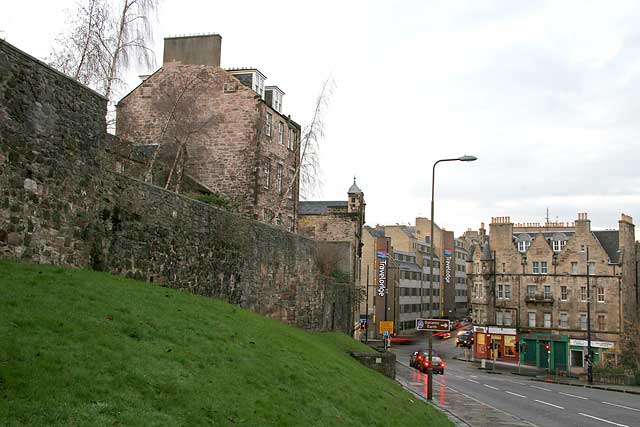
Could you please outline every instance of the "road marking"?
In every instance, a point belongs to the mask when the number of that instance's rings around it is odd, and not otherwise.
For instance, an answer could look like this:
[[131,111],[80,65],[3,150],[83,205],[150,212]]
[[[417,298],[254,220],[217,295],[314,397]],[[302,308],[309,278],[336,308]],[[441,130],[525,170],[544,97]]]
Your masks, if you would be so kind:
[[640,412],[640,409],[638,409],[621,405],[607,402],[603,402],[601,403],[605,404],[622,408],[634,411]]
[[468,381],[478,384],[479,384],[479,382],[475,380],[471,379],[468,379]]
[[464,378],[463,376],[455,375],[454,376],[461,379],[465,379]]
[[483,384],[484,386],[495,390],[500,390],[496,387],[485,384]]
[[545,388],[532,385],[529,387],[535,388],[541,390],[548,391],[552,391],[552,390]]
[[479,377],[476,375],[470,375],[470,377],[475,378]]
[[610,424],[615,425],[621,427],[629,427],[629,426],[622,424],[621,424],[607,420],[590,415],[582,413],[579,413],[580,415],[594,419]]
[[511,380],[507,380],[508,381],[516,384],[523,385],[527,385],[525,384],[517,381]]
[[513,392],[508,391],[504,391],[507,393],[518,397],[525,398],[526,398],[526,396],[518,394]]
[[560,392],[559,393],[559,394],[575,398],[586,400],[588,400],[588,398],[571,394]]
[[539,403],[541,403],[550,406],[560,409],[564,409],[565,408],[554,404],[553,404],[539,400],[536,399],[535,401]]

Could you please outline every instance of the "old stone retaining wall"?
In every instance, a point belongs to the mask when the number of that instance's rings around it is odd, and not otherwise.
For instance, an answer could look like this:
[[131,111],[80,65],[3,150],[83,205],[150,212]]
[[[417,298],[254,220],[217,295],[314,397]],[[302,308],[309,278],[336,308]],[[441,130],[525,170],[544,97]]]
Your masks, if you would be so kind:
[[[353,290],[321,274],[316,259],[317,247],[314,241],[198,202],[112,171],[111,162],[103,146],[105,105],[104,98],[57,72],[0,39],[0,258],[77,267],[89,267],[186,290],[201,295],[219,298],[293,325],[314,330],[334,329],[351,332]],[[349,244],[334,246],[337,251],[350,251]]]

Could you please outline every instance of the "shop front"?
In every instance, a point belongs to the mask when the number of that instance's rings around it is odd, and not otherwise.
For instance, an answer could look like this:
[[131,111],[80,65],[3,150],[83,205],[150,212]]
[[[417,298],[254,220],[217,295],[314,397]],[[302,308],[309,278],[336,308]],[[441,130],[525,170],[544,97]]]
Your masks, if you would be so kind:
[[547,369],[551,372],[567,372],[569,368],[568,337],[560,334],[536,333],[530,333],[520,336],[521,347],[520,358],[522,364]]
[[517,332],[515,328],[506,328],[494,326],[484,327],[478,326],[474,326],[474,357],[479,358],[500,360],[502,361],[517,362]]
[[[583,339],[569,339],[570,353],[570,364],[571,372],[576,373],[584,372],[586,368],[585,357],[587,354],[588,345],[587,340]],[[594,365],[596,365],[608,356],[615,356],[614,349],[615,345],[613,342],[597,341],[591,340],[591,347],[592,351],[594,354]]]

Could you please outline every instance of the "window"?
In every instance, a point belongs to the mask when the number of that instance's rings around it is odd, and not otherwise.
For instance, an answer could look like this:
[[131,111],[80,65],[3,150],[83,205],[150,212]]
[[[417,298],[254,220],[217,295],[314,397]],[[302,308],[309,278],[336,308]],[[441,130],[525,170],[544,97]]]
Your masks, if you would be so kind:
[[605,289],[602,287],[598,287],[597,290],[597,302],[604,303],[605,301]]
[[295,185],[294,187],[294,182],[295,170],[293,169],[289,169],[289,178],[287,184],[289,190],[288,193],[288,198],[293,201],[293,196]]
[[582,330],[586,330],[587,328],[587,314],[585,313],[580,313],[580,329]]
[[279,194],[282,194],[283,190],[283,168],[284,168],[282,164],[277,164],[276,177],[276,189]]
[[269,189],[270,185],[270,161],[271,160],[267,159],[264,162],[264,167],[263,165],[264,173],[264,187],[265,189]]
[[588,262],[588,274],[595,274],[595,262]]
[[500,311],[497,311],[496,314],[496,324],[499,325],[503,325],[504,319],[504,312]]
[[536,312],[528,312],[528,326],[531,327],[535,327],[536,325]]
[[501,299],[503,298],[503,286],[504,285],[500,284],[498,286],[498,298]]
[[559,315],[559,327],[562,328],[568,328],[568,313],[566,312],[560,312]]
[[553,243],[553,250],[554,252],[558,252],[562,250],[566,244],[566,241],[562,240],[554,240]]
[[511,311],[505,311],[504,314],[504,325],[507,326],[511,326],[512,324],[512,315]]
[[544,324],[544,328],[551,328],[551,313],[544,313],[543,316]]
[[289,128],[288,143],[288,149],[293,150],[293,144],[294,132],[293,128]]
[[581,350],[571,350],[571,366],[574,367],[583,367],[583,351]]
[[541,274],[547,274],[548,272],[547,267],[547,263],[546,261],[542,261],[541,264]]
[[533,273],[535,274],[539,274],[539,262],[535,261],[532,264]]
[[521,252],[526,252],[532,243],[529,241],[518,241],[518,250]]
[[266,114],[265,133],[267,136],[271,136],[272,120],[272,114],[268,112]]
[[580,289],[580,300],[583,302],[587,301],[587,288],[586,286],[582,286]]
[[561,286],[561,299],[562,301],[566,301],[568,296],[568,291],[567,286]]
[[278,122],[279,141],[280,145],[284,145],[284,125],[282,122]]
[[504,287],[504,293],[505,291],[504,298],[508,300],[509,300],[511,296],[511,285],[507,284],[505,284]]
[[603,331],[607,330],[606,329],[606,316],[603,314],[598,314],[597,318],[598,326],[598,330]]
[[576,262],[571,262],[571,274],[578,274],[578,263]]
[[551,299],[552,297],[551,290],[551,286],[549,285],[545,285],[544,288],[544,299]]
[[502,272],[505,273],[506,271],[506,263],[502,263]]
[[537,289],[536,285],[528,285],[527,288],[527,296],[530,298],[535,298],[535,294]]

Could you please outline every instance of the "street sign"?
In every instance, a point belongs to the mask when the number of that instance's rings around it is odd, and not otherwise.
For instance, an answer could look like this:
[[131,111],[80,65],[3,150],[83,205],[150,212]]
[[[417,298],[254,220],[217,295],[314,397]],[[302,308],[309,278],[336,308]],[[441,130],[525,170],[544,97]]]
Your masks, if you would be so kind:
[[385,330],[383,333],[383,337],[385,337],[385,338],[389,337],[389,331]]
[[416,330],[429,331],[450,331],[450,321],[446,319],[416,319]]
[[393,333],[394,327],[394,322],[392,321],[380,321],[379,324],[379,333],[384,334],[384,332],[388,332],[389,334]]

